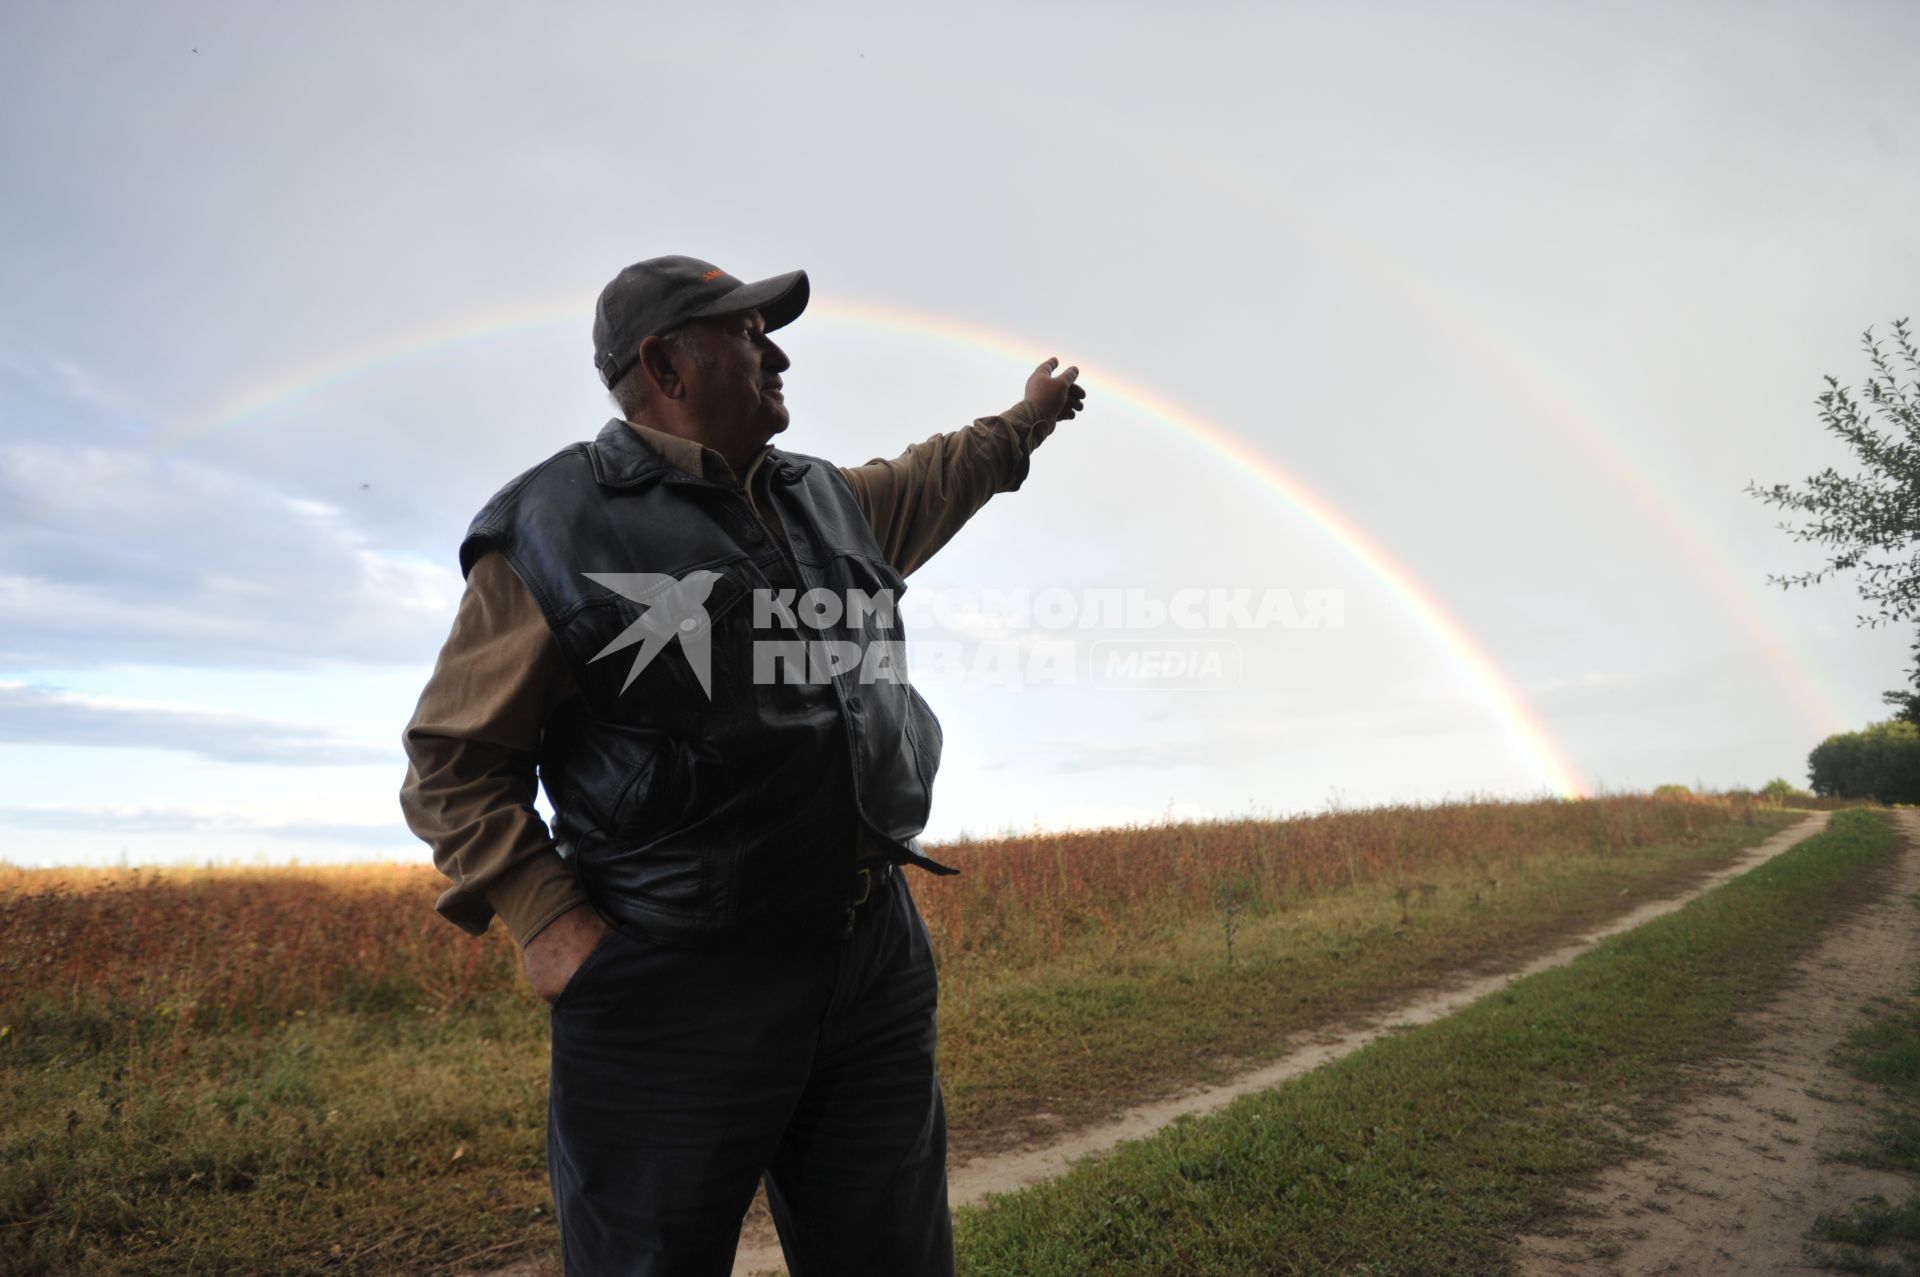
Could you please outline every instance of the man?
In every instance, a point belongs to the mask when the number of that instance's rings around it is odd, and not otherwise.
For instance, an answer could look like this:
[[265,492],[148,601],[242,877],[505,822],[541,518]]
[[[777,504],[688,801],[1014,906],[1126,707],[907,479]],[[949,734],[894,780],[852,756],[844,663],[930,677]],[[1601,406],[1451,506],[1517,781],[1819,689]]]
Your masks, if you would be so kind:
[[[942,740],[932,709],[883,658],[905,639],[894,603],[905,581],[993,495],[1022,485],[1032,449],[1085,402],[1074,369],[1043,362],[1012,409],[910,447],[902,456],[847,469],[769,445],[789,424],[779,376],[790,364],[768,335],[804,311],[809,283],[799,271],[748,284],[696,258],[660,257],[626,268],[600,294],[594,329],[596,366],[624,416],[524,473],[485,504],[459,548],[467,585],[453,628],[404,736],[410,763],[400,802],[452,884],[437,910],[476,935],[498,914],[521,947],[529,984],[552,1008],[547,1158],[568,1274],[727,1274],[756,1181],[763,1179],[794,1277],[952,1273],[943,1107],[934,1059],[936,985],[930,942],[900,865],[951,873],[919,850]],[[551,834],[532,808],[537,774],[555,810]]]

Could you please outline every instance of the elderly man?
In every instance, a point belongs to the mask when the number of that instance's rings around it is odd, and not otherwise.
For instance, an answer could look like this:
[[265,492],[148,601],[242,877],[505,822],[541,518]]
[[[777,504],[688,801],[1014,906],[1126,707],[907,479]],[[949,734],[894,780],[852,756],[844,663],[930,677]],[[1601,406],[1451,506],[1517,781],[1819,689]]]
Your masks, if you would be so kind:
[[[451,883],[437,910],[476,935],[498,914],[520,946],[530,986],[552,1008],[547,1160],[568,1274],[727,1274],[756,1183],[763,1178],[794,1277],[952,1273],[943,1106],[935,1065],[936,982],[929,938],[899,865],[950,874],[919,848],[942,744],[939,723],[892,657],[905,638],[894,603],[905,580],[996,493],[1020,488],[1032,449],[1085,402],[1074,369],[1043,362],[1012,409],[910,447],[902,456],[847,469],[769,445],[789,424],[779,376],[790,364],[767,334],[799,317],[809,296],[804,271],[747,284],[696,258],[660,257],[626,268],[600,294],[594,329],[596,367],[624,415],[507,483],[475,517],[458,553],[467,584],[453,627],[403,738],[410,761],[401,807]],[[551,834],[532,807],[537,774],[555,811]]]

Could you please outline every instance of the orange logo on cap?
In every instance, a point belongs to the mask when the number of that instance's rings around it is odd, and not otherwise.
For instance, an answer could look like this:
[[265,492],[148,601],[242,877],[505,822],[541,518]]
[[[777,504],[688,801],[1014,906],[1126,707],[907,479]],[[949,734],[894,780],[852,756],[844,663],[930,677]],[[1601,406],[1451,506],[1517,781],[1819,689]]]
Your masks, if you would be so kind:
[[709,282],[725,273],[722,269],[716,268],[707,272],[701,276],[702,282]]

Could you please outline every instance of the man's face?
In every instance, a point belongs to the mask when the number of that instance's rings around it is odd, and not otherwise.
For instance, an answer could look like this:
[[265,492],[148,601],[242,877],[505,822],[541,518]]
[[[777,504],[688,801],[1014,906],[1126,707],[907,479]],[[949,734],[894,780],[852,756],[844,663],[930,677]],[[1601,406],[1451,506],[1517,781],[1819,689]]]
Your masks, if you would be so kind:
[[784,352],[767,337],[759,311],[750,311],[740,315],[693,323],[695,344],[706,357],[706,366],[686,369],[688,408],[693,418],[720,435],[761,442],[786,429],[790,419],[782,394],[780,374],[791,365]]

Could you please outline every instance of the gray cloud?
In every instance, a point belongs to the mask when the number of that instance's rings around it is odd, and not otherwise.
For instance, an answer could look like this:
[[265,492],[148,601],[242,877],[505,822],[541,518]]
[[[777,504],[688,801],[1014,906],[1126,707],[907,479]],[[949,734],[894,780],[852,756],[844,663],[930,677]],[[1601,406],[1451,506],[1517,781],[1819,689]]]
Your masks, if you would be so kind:
[[77,695],[17,682],[0,682],[0,742],[178,750],[220,762],[303,764],[358,764],[391,762],[392,750],[341,739],[333,732],[296,723],[189,707]]
[[290,494],[247,474],[201,461],[147,457],[129,448],[14,442],[0,447],[0,666],[74,668],[114,662],[215,667],[307,667],[332,662],[400,662],[429,656],[444,635],[461,586],[457,570],[373,545],[343,509]]
[[393,846],[419,846],[402,822],[365,824],[299,820],[271,821],[229,810],[160,803],[96,805],[58,804],[20,804],[0,806],[0,825],[41,830],[76,831],[101,834],[162,833],[241,834]]

